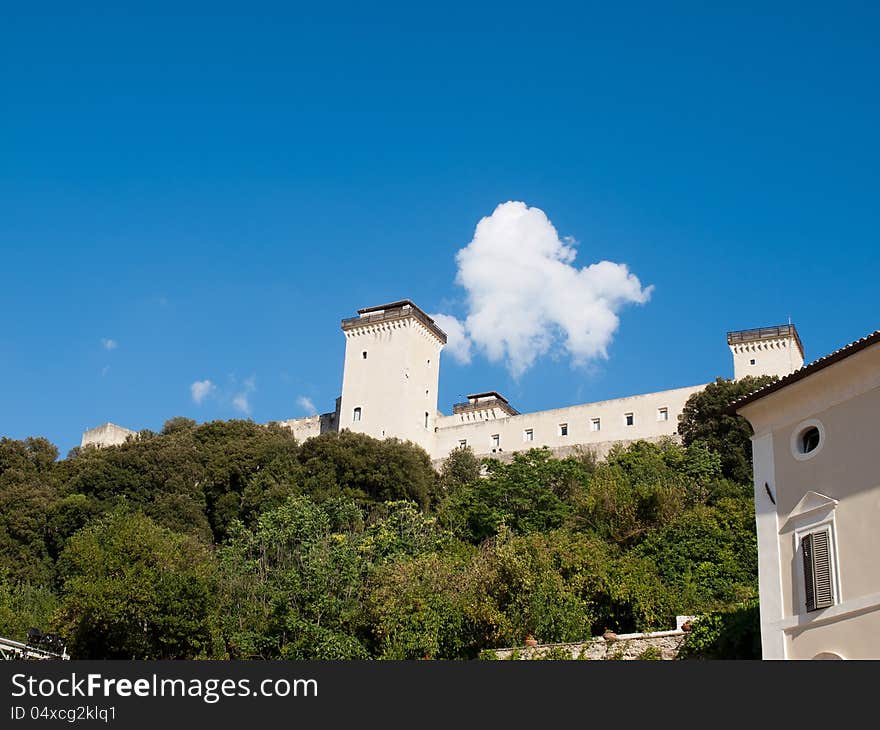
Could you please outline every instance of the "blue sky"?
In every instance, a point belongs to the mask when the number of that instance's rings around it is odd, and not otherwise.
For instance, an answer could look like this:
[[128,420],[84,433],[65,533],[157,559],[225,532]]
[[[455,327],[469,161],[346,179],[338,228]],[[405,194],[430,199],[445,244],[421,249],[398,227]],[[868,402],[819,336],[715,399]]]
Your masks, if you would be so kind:
[[[428,311],[467,316],[466,290],[456,283],[456,254],[473,240],[476,224],[507,200],[543,210],[560,236],[577,240],[574,270],[604,260],[625,265],[652,294],[644,304],[623,304],[606,355],[577,366],[560,340],[515,378],[506,360],[491,361],[477,350],[467,366],[443,356],[439,407],[445,412],[466,393],[497,388],[522,412],[692,384],[732,374],[725,331],[795,321],[811,360],[879,327],[876,295],[880,104],[879,11],[869,3],[708,8],[706,3],[473,3],[301,6],[295,3],[153,4],[23,4],[5,11],[0,34],[0,291],[0,436],[45,435],[67,453],[85,429],[109,420],[129,427],[159,429],[171,415],[205,420],[249,416],[260,422],[305,415],[301,397],[328,411],[340,389],[344,341],[338,322],[358,308],[408,296]],[[215,388],[197,405],[190,385],[206,379]]]

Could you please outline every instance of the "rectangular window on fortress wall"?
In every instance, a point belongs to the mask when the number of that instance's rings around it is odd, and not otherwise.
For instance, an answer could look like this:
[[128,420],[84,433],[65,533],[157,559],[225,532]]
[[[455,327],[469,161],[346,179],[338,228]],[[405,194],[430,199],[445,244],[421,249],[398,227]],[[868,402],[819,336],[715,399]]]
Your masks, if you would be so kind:
[[601,420],[598,418],[591,419],[590,430],[594,432],[600,431],[601,427]]
[[496,434],[491,436],[491,444],[493,448],[498,448],[500,445],[500,434]]
[[563,437],[568,436],[568,423],[564,423],[559,425],[559,435]]
[[534,435],[532,429],[526,429],[523,433],[523,441],[530,442],[534,440]]
[[657,414],[657,421],[668,421],[668,408],[664,407],[658,409]]
[[626,413],[625,416],[625,422],[626,426],[633,426],[634,424],[634,414],[632,413]]

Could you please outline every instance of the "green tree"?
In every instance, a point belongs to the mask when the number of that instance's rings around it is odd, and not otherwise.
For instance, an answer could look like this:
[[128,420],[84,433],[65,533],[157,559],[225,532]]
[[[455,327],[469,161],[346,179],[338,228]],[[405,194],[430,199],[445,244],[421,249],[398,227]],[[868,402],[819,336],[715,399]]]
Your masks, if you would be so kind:
[[693,493],[697,491],[695,478],[688,473],[689,455],[679,444],[667,439],[656,443],[641,441],[613,447],[607,456],[607,460],[596,467],[585,488],[572,494],[573,515],[569,523],[580,529],[589,530],[614,543],[631,546],[642,539],[649,531],[672,521],[694,501]]
[[716,612],[709,613],[696,620],[691,631],[687,636],[677,655],[677,659],[761,659],[762,655],[759,608],[756,598]]
[[263,496],[275,497],[273,490],[289,491],[289,483],[298,479],[297,444],[290,430],[280,426],[263,426],[244,420],[214,421],[196,426],[187,419],[176,418],[169,421],[162,433],[132,440],[118,446],[82,449],[75,456],[60,463],[58,467],[63,494],[80,494],[95,502],[100,511],[110,511],[122,503],[139,507],[159,524],[174,530],[194,535],[207,542],[223,540],[230,522],[241,517],[250,518],[259,511]]
[[25,582],[16,581],[0,573],[0,636],[22,642],[26,640],[28,628],[35,627],[47,632],[50,625],[50,621],[58,599],[48,587],[35,585]]
[[560,460],[553,457],[548,448],[514,454],[512,461],[507,464],[495,459],[487,460],[488,473],[486,477],[460,487],[446,498],[440,510],[441,521],[463,539],[478,543],[496,534],[504,524],[519,534],[547,530],[561,526],[571,512],[570,497],[583,486],[590,474],[582,462],[574,458]]
[[25,480],[48,476],[52,471],[58,455],[58,449],[46,439],[42,437],[32,437],[22,440],[18,440],[2,437],[0,441],[0,488],[7,484],[19,483]]
[[197,424],[195,420],[181,416],[177,416],[165,421],[162,431],[163,436],[176,432],[189,430],[195,428]]
[[5,571],[15,580],[27,581],[37,585],[51,585],[54,575],[54,567],[50,550],[49,518],[57,499],[54,489],[32,478],[26,477],[24,481],[0,487],[0,571]]
[[678,613],[692,614],[721,609],[757,595],[757,546],[752,499],[723,498],[711,506],[698,506],[681,514],[674,522],[651,533],[635,550],[635,554],[649,558],[653,561],[657,575],[674,592]]
[[186,659],[214,656],[213,639],[216,616],[215,594],[217,589],[214,565],[209,552],[199,541],[160,527],[144,514],[118,511],[83,529],[71,538],[59,561],[59,570],[62,581],[62,595],[56,619],[57,631],[67,639],[70,653],[78,659]]
[[378,658],[395,660],[428,658],[443,659],[473,658],[493,633],[492,608],[485,595],[476,590],[472,580],[471,561],[459,555],[430,553],[408,560],[390,563],[379,571],[372,580],[366,600],[366,607]]
[[752,483],[752,463],[750,438],[753,432],[746,418],[728,412],[727,408],[735,401],[778,379],[775,375],[758,377],[748,376],[736,381],[719,378],[701,391],[690,396],[680,416],[678,430],[686,446],[700,440],[720,456],[722,475],[739,483]]
[[293,497],[279,507],[261,514],[252,530],[239,523],[233,524],[230,540],[219,552],[223,581],[223,632],[228,652],[232,658],[343,659],[366,658],[368,653],[357,634],[362,584],[367,563],[354,534],[333,532],[332,514],[306,497]]
[[304,492],[319,501],[331,497],[347,497],[367,506],[386,501],[411,500],[424,509],[430,504],[436,492],[437,476],[427,452],[412,443],[391,438],[382,440],[346,430],[339,433],[327,433],[308,439],[302,444],[299,454]]
[[451,494],[460,488],[475,483],[481,476],[481,462],[474,454],[470,446],[462,448],[458,448],[454,450],[446,457],[441,468],[439,482],[441,495]]

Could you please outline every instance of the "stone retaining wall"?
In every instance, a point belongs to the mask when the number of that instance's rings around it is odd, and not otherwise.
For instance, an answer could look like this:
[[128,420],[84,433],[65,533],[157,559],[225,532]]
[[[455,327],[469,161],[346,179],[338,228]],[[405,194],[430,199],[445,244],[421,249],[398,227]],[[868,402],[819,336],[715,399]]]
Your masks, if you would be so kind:
[[546,658],[550,659],[631,660],[647,658],[669,660],[675,659],[686,635],[682,630],[619,635],[615,641],[599,637],[586,642],[555,644],[542,644],[532,647],[527,646],[498,649],[494,650],[495,658],[502,660],[533,660]]

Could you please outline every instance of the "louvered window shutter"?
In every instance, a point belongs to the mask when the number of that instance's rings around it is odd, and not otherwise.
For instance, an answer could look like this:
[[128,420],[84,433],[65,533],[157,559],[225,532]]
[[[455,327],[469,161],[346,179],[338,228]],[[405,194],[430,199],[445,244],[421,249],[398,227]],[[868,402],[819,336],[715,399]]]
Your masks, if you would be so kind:
[[832,584],[831,553],[830,535],[828,529],[806,534],[802,539],[805,585],[806,607],[808,612],[828,607],[834,604]]

